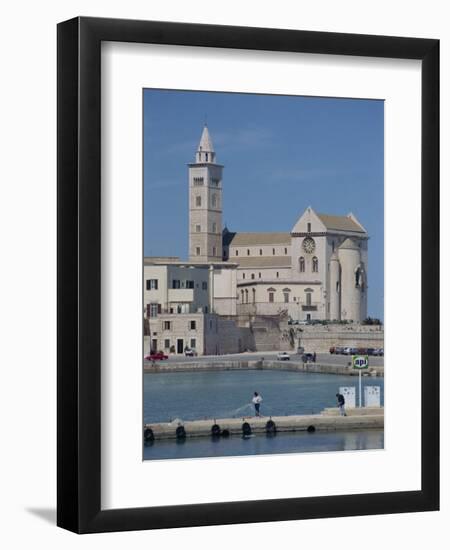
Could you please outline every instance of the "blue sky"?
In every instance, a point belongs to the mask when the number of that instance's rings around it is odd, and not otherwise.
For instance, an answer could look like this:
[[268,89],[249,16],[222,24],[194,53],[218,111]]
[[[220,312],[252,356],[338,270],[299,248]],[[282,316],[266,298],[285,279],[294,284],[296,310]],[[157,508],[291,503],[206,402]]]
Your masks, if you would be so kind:
[[309,204],[319,213],[344,215],[352,211],[369,232],[369,315],[383,319],[384,269],[384,101],[183,91],[144,90],[144,255],[174,255],[186,259],[188,252],[188,163],[193,162],[203,126],[206,119],[216,152],[217,162],[225,165],[223,179],[223,221],[231,231],[289,231]]

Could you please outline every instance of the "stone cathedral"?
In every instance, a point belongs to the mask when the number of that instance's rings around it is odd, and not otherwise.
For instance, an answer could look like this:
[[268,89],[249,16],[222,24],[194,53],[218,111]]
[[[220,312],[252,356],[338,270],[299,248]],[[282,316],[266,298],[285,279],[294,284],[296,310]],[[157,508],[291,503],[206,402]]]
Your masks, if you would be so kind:
[[189,164],[189,258],[192,263],[207,263],[219,274],[225,266],[235,269],[235,311],[240,315],[275,315],[285,312],[293,319],[302,321],[315,319],[344,320],[360,322],[367,317],[368,267],[368,233],[353,213],[341,216],[318,213],[309,205],[289,231],[244,233],[232,231],[222,225],[223,165],[218,163],[209,130],[205,124],[194,162]]

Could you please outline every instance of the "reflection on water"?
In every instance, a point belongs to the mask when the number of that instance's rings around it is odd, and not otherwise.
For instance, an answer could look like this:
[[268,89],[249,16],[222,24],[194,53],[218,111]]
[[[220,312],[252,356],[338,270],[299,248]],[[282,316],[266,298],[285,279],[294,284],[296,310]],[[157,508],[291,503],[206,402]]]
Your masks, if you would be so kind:
[[[175,418],[186,420],[209,418],[226,418],[253,415],[254,411],[251,401],[254,391],[258,391],[262,396],[261,415],[267,416],[320,413],[324,408],[337,406],[335,395],[340,386],[355,386],[358,393],[358,377],[353,377],[328,374],[303,373],[284,371],[255,370],[242,370],[236,371],[202,372],[156,373],[144,373],[144,423],[165,422]],[[381,387],[381,399],[383,404],[384,396],[384,378],[363,377],[363,385],[376,385]]]
[[377,449],[383,449],[384,435],[383,430],[369,430],[363,431],[317,432],[310,434],[306,432],[288,433],[279,433],[273,437],[258,435],[248,438],[233,436],[227,439],[199,438],[188,438],[181,443],[171,440],[156,441],[151,445],[144,446],[144,460],[214,457],[271,454],[342,451]]

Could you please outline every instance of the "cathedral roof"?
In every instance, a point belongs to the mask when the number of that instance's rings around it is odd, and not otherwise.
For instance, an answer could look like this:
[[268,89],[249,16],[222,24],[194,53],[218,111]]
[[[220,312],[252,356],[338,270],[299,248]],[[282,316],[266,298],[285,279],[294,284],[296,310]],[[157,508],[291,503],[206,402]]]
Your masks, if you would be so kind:
[[353,239],[349,238],[348,238],[344,240],[344,241],[339,247],[339,249],[348,249],[359,250],[359,248],[358,246]]
[[324,214],[317,213],[317,215],[322,222],[326,227],[329,230],[349,231],[361,233],[366,233],[365,229],[350,216],[340,216]]
[[287,245],[291,245],[291,237],[289,232],[276,232],[236,233],[229,232],[224,235],[224,244],[234,246],[276,245],[278,244]]
[[233,257],[229,259],[237,264],[242,268],[252,268],[275,267],[291,267],[291,257],[286,255],[284,256],[259,256]]
[[204,152],[214,152],[214,148],[213,145],[212,140],[209,133],[208,128],[205,123],[199,145],[198,150]]

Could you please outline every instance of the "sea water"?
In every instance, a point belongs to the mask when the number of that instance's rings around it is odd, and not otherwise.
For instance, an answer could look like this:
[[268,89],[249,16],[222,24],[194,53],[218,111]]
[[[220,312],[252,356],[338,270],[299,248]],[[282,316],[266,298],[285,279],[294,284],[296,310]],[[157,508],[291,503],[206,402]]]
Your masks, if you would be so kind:
[[[264,370],[232,370],[228,371],[200,372],[144,373],[144,423],[173,421],[176,417],[181,421],[198,419],[243,418],[255,415],[251,400],[256,390],[262,397],[261,416],[272,416],[320,413],[325,407],[336,407],[336,394],[341,386],[355,386],[358,393],[358,378],[353,376]],[[365,430],[307,433],[303,432],[279,433],[274,437],[259,435],[245,439],[239,436],[227,438],[188,438],[180,442],[175,440],[159,440],[150,445],[144,445],[144,459],[160,459],[250,455],[378,449],[383,449],[384,430]],[[384,378],[363,377],[362,392],[367,384],[380,386],[381,404],[384,404]]]

